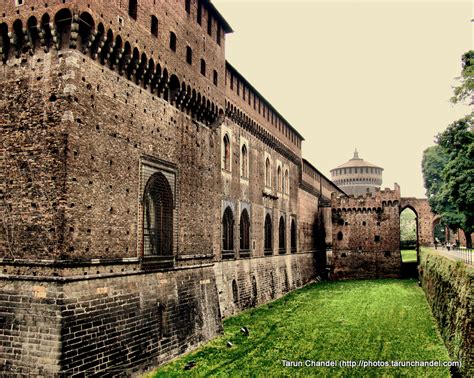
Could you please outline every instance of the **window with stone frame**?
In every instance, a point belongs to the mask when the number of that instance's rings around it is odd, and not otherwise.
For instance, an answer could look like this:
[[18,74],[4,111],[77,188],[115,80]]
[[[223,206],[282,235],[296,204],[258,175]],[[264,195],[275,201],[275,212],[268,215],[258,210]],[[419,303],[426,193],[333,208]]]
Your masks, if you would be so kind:
[[233,240],[234,234],[233,230],[234,226],[234,219],[232,209],[228,206],[225,210],[222,219],[222,254],[223,258],[234,257],[234,247]]
[[173,254],[173,211],[174,207],[173,194],[171,187],[168,180],[162,172],[155,172],[148,180],[146,184],[143,196],[143,252],[145,256],[169,256]]
[[266,255],[271,255],[273,251],[272,240],[273,240],[272,235],[272,222],[270,214],[266,214],[264,225],[264,250]]
[[224,145],[223,152],[223,168],[228,171],[231,171],[231,148],[229,135],[226,133],[223,138],[223,147]]
[[271,165],[270,160],[267,156],[265,163],[265,184],[267,187],[271,187]]
[[279,222],[279,253],[281,254],[285,254],[286,252],[286,233],[285,220],[283,216],[281,216]]
[[248,252],[250,249],[250,220],[249,215],[247,209],[243,209],[241,213],[240,220],[240,250],[241,258],[244,253],[244,252]]
[[244,178],[248,178],[249,176],[249,168],[248,153],[246,144],[243,144],[241,150],[241,176]]
[[280,192],[282,192],[282,170],[280,164],[277,169],[277,190]]
[[289,194],[289,173],[288,169],[285,170],[284,181],[284,193]]
[[291,252],[294,253],[297,251],[297,232],[296,223],[295,219],[292,219],[291,222],[291,241],[290,239]]

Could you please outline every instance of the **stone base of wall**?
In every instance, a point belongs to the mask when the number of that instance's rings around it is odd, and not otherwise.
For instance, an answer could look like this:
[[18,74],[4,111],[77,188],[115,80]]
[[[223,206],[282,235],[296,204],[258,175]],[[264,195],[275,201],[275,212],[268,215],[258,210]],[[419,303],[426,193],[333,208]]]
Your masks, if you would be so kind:
[[205,266],[183,268],[165,272],[142,272],[138,264],[135,270],[111,274],[98,274],[93,276],[53,277],[40,277],[5,275],[1,276],[0,303],[0,339],[2,347],[0,358],[0,371],[7,375],[21,374],[47,376],[83,374],[130,373],[154,367],[190,350],[218,335],[222,328],[215,278],[212,263]]
[[245,309],[266,303],[282,296],[290,291],[303,286],[316,277],[315,254],[311,252],[293,254],[224,261],[215,263],[214,268],[222,316],[226,317],[236,314]]
[[341,250],[343,251],[332,252],[332,262],[330,278],[335,280],[342,279],[365,279],[388,278],[396,278],[400,277],[401,271],[401,256],[399,250],[391,251],[359,251]]
[[474,268],[468,266],[461,262],[457,262],[433,252],[422,250],[420,254],[420,279],[434,317],[437,321],[441,335],[448,349],[452,361],[461,361],[460,375],[467,377],[474,376],[474,318],[472,302],[473,296]]

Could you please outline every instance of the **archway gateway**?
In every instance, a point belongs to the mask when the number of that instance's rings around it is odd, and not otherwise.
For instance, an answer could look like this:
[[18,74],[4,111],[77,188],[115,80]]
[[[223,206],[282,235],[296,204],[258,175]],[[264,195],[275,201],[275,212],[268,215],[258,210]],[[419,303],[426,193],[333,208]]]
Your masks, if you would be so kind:
[[418,262],[419,245],[418,226],[418,215],[412,207],[408,206],[400,210],[400,252],[402,263]]

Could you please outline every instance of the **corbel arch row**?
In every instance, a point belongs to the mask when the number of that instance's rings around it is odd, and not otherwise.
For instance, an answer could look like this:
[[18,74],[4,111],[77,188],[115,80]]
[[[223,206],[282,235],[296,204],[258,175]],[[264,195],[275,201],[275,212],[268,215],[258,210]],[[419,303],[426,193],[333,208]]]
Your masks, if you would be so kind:
[[109,28],[107,30],[102,22],[96,23],[90,13],[84,11],[74,15],[69,8],[62,8],[52,18],[47,12],[39,19],[32,15],[26,22],[20,19],[15,20],[11,26],[4,23],[0,23],[0,62],[6,63],[9,59],[20,58],[30,55],[41,49],[47,53],[54,49],[58,51],[65,49],[76,49],[110,69],[168,102],[197,120],[208,125],[214,123],[223,112],[216,104],[189,84],[179,78],[177,74],[170,74],[168,68],[160,64],[126,40]]

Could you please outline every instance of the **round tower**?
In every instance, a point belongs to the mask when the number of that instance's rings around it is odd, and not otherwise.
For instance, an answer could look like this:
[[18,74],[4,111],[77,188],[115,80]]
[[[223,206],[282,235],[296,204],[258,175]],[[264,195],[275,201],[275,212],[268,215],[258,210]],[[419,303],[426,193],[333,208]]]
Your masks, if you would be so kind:
[[380,188],[382,184],[382,175],[383,169],[360,158],[356,148],[353,158],[339,166],[331,170],[331,175],[332,181],[349,195],[356,195],[354,196],[364,195],[369,192],[373,193],[376,188]]

